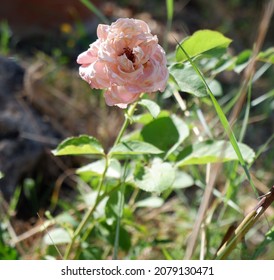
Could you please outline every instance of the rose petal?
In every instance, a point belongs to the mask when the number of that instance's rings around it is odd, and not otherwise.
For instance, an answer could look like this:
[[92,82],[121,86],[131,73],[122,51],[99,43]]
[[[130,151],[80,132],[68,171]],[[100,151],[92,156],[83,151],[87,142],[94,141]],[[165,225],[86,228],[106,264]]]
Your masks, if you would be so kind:
[[110,88],[105,92],[105,98],[107,105],[111,106],[115,105],[121,108],[126,108],[128,104],[129,104],[135,101],[139,98],[140,94],[141,93],[133,93],[129,91],[124,87],[120,86],[114,86]]

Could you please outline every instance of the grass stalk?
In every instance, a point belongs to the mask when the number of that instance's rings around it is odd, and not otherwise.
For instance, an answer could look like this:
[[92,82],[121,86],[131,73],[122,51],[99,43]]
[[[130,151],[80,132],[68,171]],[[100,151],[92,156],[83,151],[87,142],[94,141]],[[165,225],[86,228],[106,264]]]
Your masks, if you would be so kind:
[[266,194],[264,195],[257,205],[244,219],[241,223],[236,229],[230,236],[227,241],[223,244],[216,254],[216,259],[219,260],[227,258],[229,255],[237,245],[243,238],[247,232],[251,229],[258,220],[259,218],[272,203],[273,203],[274,199],[274,185],[271,190]]

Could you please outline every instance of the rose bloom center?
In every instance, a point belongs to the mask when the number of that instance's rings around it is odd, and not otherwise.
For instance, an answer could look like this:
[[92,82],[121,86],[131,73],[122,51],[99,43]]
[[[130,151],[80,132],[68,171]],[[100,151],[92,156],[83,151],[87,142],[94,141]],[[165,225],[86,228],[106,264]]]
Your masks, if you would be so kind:
[[135,61],[135,55],[134,55],[132,50],[131,49],[127,47],[128,48],[124,48],[124,51],[121,55],[125,54],[130,61],[132,61],[133,64]]

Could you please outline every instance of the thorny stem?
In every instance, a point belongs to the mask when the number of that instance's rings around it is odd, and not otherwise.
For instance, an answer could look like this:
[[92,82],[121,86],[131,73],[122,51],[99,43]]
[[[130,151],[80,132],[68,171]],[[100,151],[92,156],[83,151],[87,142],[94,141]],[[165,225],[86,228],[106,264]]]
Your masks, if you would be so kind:
[[[105,178],[109,166],[109,162],[111,155],[105,155],[105,167],[98,186],[98,191],[95,203],[86,213],[84,217],[78,226],[73,235],[70,243],[67,247],[64,257],[65,261],[66,260],[68,259],[70,255],[76,240],[81,233],[83,229],[87,224],[96,209],[96,208],[101,201],[105,196],[104,195],[100,195]],[[123,124],[115,141],[113,146],[117,145],[120,141],[126,130],[135,111],[135,109],[138,103],[138,101],[137,101],[131,105],[125,115],[125,119]],[[143,95],[143,93],[140,97],[140,99]]]

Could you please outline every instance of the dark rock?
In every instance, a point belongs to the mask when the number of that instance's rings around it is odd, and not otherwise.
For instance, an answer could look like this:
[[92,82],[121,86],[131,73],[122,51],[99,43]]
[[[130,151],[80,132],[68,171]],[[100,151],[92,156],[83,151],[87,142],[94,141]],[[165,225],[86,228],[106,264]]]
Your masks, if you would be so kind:
[[24,69],[14,61],[15,60],[5,58],[0,56],[0,101],[3,97],[5,99],[9,99],[9,95],[13,94],[23,86]]
[[0,57],[0,171],[5,175],[0,181],[0,190],[8,201],[12,196],[16,187],[21,184],[27,176],[33,176],[40,169],[40,175],[47,172],[41,169],[40,165],[49,154],[45,151],[53,148],[56,144],[38,140],[46,138],[55,139],[57,144],[60,140],[62,136],[54,130],[50,124],[46,122],[41,114],[33,108],[28,100],[23,98],[19,91],[23,89],[24,69],[17,63],[13,60],[4,57]]

